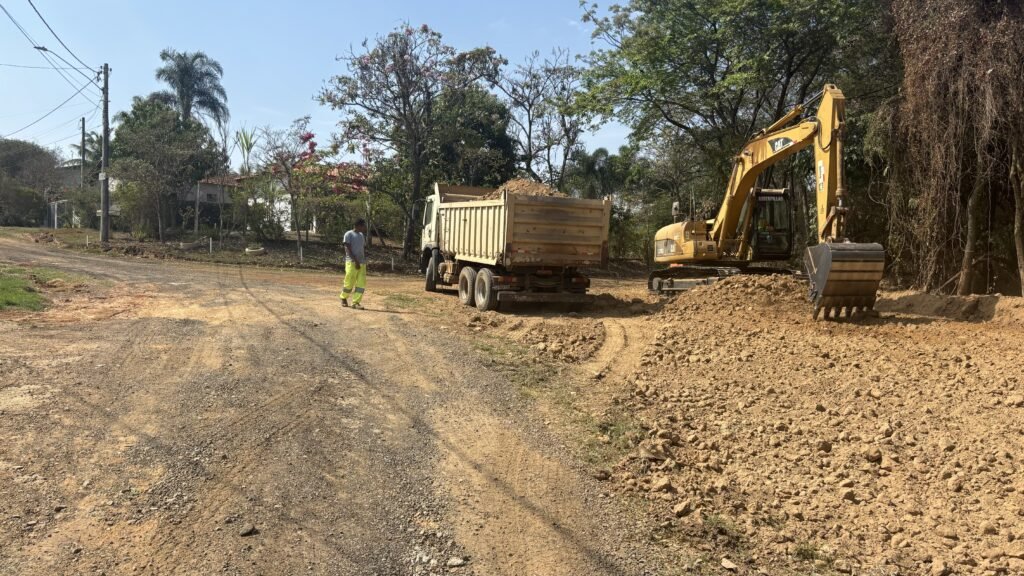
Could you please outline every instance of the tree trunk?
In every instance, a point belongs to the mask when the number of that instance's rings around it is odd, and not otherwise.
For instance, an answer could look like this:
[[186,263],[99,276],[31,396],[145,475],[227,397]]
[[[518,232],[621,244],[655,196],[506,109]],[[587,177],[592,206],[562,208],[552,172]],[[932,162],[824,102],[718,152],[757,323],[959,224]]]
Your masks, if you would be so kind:
[[164,238],[162,220],[162,203],[158,196],[156,209],[157,217],[158,238],[159,242],[164,243]]
[[957,295],[965,296],[972,293],[974,276],[973,271],[979,233],[979,213],[982,207],[981,199],[985,181],[981,173],[982,166],[979,158],[978,171],[967,205],[967,234],[957,291]]
[[414,157],[412,168],[412,176],[413,180],[411,204],[408,211],[408,218],[403,243],[403,257],[407,259],[411,259],[415,251],[414,241],[417,233],[416,224],[416,208],[417,204],[422,197],[422,167],[418,158]]
[[196,186],[195,197],[195,203],[194,210],[195,208],[194,219],[194,236],[198,239],[199,225],[199,214],[200,210],[199,191],[199,182]]
[[292,228],[296,237],[296,242],[297,256],[301,255],[302,245],[302,241],[299,210],[297,198],[295,194],[291,194],[292,216]]
[[223,189],[222,189],[218,198],[219,201],[218,206],[218,249],[222,249],[223,245]]
[[1024,156],[1024,150],[1020,150],[1015,144],[1012,150],[1011,155],[1010,182],[1014,195],[1015,202],[1013,235],[1017,259],[1018,273],[1021,284],[1022,295],[1024,295]]
[[371,209],[370,193],[367,189],[366,209],[367,231],[368,231],[367,244],[368,247],[372,247],[373,243],[373,221]]

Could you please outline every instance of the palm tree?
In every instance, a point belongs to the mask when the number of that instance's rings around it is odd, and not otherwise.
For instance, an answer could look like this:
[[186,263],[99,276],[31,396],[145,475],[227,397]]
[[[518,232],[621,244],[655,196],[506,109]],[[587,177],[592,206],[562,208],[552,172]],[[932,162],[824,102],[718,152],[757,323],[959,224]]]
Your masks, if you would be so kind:
[[166,83],[170,89],[153,93],[150,98],[166,103],[176,108],[183,119],[193,118],[200,119],[207,118],[214,121],[221,128],[229,118],[226,93],[221,83],[223,69],[221,65],[201,51],[193,52],[180,52],[169,48],[161,51],[160,58],[165,64],[156,70],[156,79]]
[[[85,167],[88,172],[86,181],[95,180],[98,176],[100,170],[102,154],[102,137],[98,132],[92,131],[86,134],[84,160]],[[82,156],[82,148],[81,144],[73,144],[69,146],[75,153],[75,159],[71,161],[77,163]]]

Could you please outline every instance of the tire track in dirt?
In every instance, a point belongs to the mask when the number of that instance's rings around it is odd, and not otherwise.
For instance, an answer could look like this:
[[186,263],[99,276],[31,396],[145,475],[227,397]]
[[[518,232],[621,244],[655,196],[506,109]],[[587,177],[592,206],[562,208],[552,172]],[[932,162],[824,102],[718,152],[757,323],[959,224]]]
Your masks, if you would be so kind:
[[[578,472],[533,439],[535,423],[518,419],[522,408],[490,396],[493,390],[498,398],[519,395],[508,384],[467,357],[455,357],[422,331],[399,318],[390,318],[394,334],[404,334],[403,356],[422,371],[424,377],[437,383],[437,395],[425,423],[439,452],[434,478],[442,478],[451,520],[458,541],[471,555],[475,572],[484,575],[615,575],[636,573],[622,560],[632,546],[608,529],[602,504]],[[407,370],[407,366],[393,366],[398,370]]]

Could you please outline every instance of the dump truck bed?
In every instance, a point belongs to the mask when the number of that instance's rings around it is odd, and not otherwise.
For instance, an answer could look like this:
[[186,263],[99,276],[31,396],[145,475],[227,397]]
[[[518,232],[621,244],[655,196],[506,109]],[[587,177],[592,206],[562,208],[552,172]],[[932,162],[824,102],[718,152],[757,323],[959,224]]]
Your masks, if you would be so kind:
[[441,204],[439,212],[441,249],[462,261],[508,269],[557,267],[562,268],[599,267],[607,265],[607,245],[611,205],[609,200],[593,200],[562,197],[534,196],[511,194],[498,199],[446,202]]

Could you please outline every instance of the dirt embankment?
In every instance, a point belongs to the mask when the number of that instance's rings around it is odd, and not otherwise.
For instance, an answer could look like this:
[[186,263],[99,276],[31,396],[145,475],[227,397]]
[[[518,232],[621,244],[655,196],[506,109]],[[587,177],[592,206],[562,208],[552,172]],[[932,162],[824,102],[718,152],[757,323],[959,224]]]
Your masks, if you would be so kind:
[[664,523],[664,539],[693,545],[702,553],[691,564],[744,573],[819,570],[842,573],[921,574],[1024,573],[1024,484],[1020,466],[1024,453],[1024,376],[1020,368],[1024,336],[1019,320],[1024,311],[1018,298],[999,303],[989,299],[882,298],[879,309],[901,311],[853,322],[811,322],[802,284],[783,277],[737,277],[682,294],[644,323],[654,336],[618,402],[640,418],[642,432],[629,440],[636,447],[608,472],[617,492],[637,494]]

